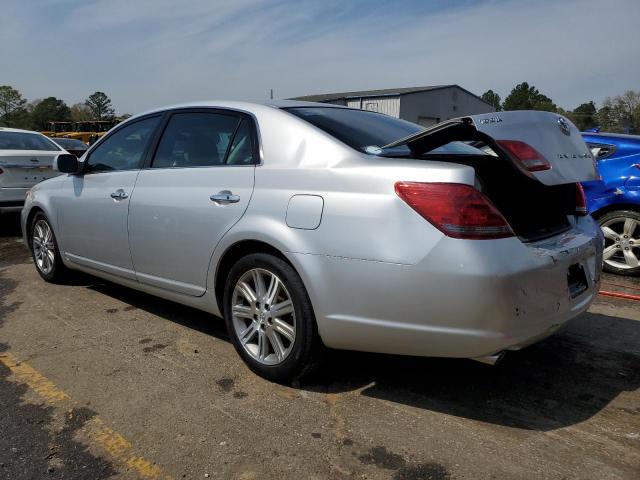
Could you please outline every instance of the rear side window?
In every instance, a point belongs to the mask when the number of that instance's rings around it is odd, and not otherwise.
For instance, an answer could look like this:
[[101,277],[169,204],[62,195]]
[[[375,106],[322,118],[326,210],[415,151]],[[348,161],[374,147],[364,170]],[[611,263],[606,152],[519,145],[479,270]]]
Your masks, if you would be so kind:
[[25,150],[48,151],[60,151],[60,148],[44,136],[37,134],[22,132],[12,132],[0,131],[0,150]]
[[[163,134],[159,144],[151,168],[180,168],[218,166],[224,164],[230,147],[242,121],[240,116],[214,113],[177,113],[172,115]],[[235,148],[241,148],[237,144]]]
[[104,139],[91,153],[88,160],[89,171],[97,172],[140,169],[143,159],[143,155],[148,145],[154,131],[158,125],[160,117],[151,117],[126,125]]
[[227,162],[228,165],[250,165],[255,163],[253,143],[253,138],[251,125],[248,120],[243,119],[235,135],[229,151]]

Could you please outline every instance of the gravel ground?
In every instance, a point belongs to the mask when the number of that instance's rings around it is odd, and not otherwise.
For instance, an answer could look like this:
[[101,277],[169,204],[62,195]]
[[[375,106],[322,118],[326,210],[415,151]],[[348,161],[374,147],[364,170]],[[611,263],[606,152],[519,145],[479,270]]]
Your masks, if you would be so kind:
[[[346,352],[333,352],[325,369],[302,383],[289,386],[275,385],[260,379],[245,368],[229,342],[222,321],[205,313],[85,276],[78,276],[71,285],[48,285],[39,278],[24,246],[20,243],[17,216],[0,216],[0,479],[206,478],[269,479],[490,479],[640,479],[640,302],[600,297],[590,310],[560,333],[532,347],[509,355],[497,368],[466,361],[398,357]],[[639,280],[605,276],[608,288],[632,293],[640,284]]]

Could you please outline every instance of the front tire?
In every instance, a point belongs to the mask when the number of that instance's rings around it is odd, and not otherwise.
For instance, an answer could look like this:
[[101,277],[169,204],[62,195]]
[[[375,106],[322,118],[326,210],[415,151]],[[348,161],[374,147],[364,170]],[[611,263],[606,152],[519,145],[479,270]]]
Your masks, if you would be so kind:
[[243,257],[233,266],[226,280],[224,296],[224,315],[228,331],[235,349],[252,371],[267,379],[278,382],[289,382],[304,376],[317,362],[322,346],[317,332],[313,310],[305,288],[298,274],[288,263],[273,255],[258,253]]
[[603,267],[605,271],[621,275],[640,275],[640,213],[630,210],[619,210],[607,213],[597,219],[605,237],[605,245],[603,255]]
[[55,235],[49,221],[43,213],[37,213],[34,217],[31,224],[30,245],[33,260],[37,270],[41,277],[46,281],[52,283],[62,283],[68,279],[69,271],[65,266],[62,261]]

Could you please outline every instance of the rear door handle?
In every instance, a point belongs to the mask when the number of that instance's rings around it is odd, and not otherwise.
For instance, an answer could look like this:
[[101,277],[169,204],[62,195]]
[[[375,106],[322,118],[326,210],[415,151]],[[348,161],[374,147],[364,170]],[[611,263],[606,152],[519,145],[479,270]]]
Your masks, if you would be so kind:
[[223,190],[217,194],[211,195],[210,200],[217,204],[224,205],[224,204],[237,203],[241,200],[239,195],[234,195],[231,191]]
[[110,194],[111,198],[115,200],[122,200],[128,198],[128,194],[122,189],[119,189],[114,192]]

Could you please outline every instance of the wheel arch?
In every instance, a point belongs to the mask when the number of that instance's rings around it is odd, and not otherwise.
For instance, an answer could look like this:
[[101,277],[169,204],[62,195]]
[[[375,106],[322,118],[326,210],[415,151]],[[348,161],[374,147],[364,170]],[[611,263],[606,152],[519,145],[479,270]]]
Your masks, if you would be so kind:
[[640,213],[640,205],[631,203],[616,203],[607,205],[591,213],[592,217],[597,220],[604,215],[611,212],[616,211],[628,210]]
[[299,274],[296,268],[286,256],[279,249],[264,241],[252,239],[248,239],[238,241],[228,247],[221,256],[217,264],[214,280],[214,285],[215,297],[221,314],[224,314],[223,298],[226,279],[233,265],[241,258],[248,255],[256,253],[263,253],[270,254],[286,262]]
[[32,226],[33,220],[38,213],[42,213],[46,217],[47,215],[44,209],[38,205],[34,205],[29,211],[27,216],[25,225],[26,237],[28,244],[29,249],[31,249],[31,242],[30,242],[32,231]]

